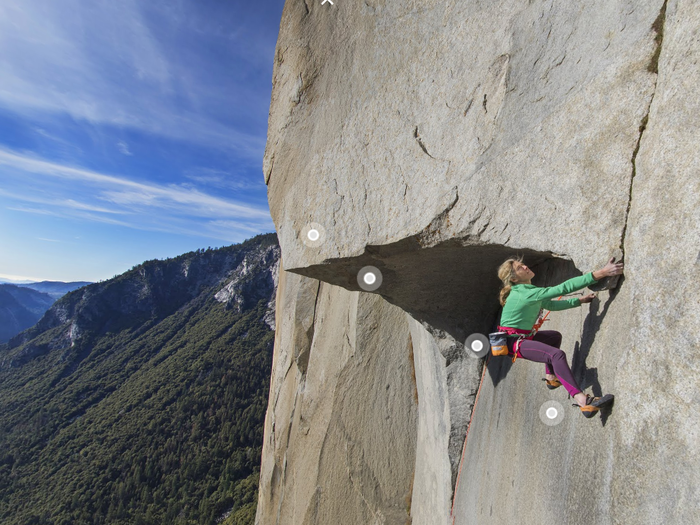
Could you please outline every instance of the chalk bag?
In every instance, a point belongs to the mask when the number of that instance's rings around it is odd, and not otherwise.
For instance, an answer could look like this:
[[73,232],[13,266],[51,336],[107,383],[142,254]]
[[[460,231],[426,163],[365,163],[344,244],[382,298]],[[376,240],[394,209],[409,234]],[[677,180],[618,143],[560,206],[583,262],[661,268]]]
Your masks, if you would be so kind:
[[491,350],[493,356],[503,356],[508,355],[507,336],[507,332],[497,332],[489,334],[489,338]]

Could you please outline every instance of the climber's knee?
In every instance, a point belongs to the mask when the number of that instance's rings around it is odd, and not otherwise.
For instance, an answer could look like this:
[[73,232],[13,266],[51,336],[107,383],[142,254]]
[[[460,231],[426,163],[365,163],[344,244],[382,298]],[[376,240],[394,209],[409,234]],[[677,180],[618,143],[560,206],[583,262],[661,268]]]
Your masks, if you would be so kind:
[[556,351],[552,353],[552,360],[566,361],[566,356],[565,352],[559,349],[556,350]]

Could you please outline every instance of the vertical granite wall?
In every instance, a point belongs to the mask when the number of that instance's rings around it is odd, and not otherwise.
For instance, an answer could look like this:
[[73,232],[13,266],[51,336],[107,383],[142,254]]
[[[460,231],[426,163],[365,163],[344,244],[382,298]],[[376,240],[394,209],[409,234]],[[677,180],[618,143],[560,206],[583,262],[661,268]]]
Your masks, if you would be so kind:
[[[438,2],[335,1],[287,0],[276,51],[264,172],[270,205],[282,250],[274,367],[267,419],[257,520],[258,524],[473,523],[699,523],[700,475],[698,398],[700,301],[693,288],[700,271],[700,37],[699,4],[685,0],[558,2],[533,0]],[[467,334],[489,332],[498,318],[496,266],[508,255],[523,254],[536,273],[535,284],[550,285],[602,266],[610,256],[625,257],[625,274],[615,289],[601,292],[591,305],[552,314],[547,328],[559,330],[576,378],[587,392],[616,394],[614,409],[588,421],[573,407],[562,389],[550,391],[543,387],[541,364],[492,358],[488,363],[466,446],[462,448],[483,366],[462,345]],[[360,291],[357,273],[369,264],[381,270],[383,283],[375,292]],[[559,402],[565,415],[558,425],[547,425],[538,415],[543,403]],[[311,244],[304,236],[311,224],[319,228],[322,238]]]

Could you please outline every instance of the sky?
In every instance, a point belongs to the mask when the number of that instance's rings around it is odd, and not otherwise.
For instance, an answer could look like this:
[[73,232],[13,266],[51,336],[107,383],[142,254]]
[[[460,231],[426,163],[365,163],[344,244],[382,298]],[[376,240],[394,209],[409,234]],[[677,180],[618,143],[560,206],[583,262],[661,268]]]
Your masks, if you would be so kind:
[[201,248],[226,246],[273,230],[262,171],[271,89],[272,65],[284,0],[60,0],[0,0],[0,280],[101,281],[122,273],[147,260],[172,257]]

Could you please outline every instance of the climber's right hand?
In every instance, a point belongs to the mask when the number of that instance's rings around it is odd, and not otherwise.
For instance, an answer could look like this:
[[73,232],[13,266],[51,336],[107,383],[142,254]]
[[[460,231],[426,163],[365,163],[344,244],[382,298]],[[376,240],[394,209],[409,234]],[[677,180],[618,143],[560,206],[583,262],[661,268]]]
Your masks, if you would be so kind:
[[604,267],[594,272],[593,273],[593,277],[597,280],[610,276],[619,275],[623,273],[624,266],[622,262],[615,262],[615,258],[613,256]]

